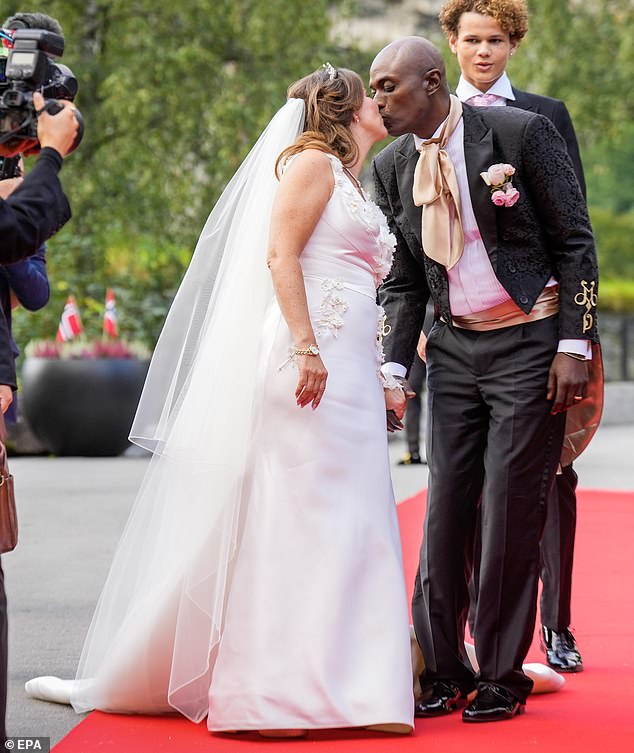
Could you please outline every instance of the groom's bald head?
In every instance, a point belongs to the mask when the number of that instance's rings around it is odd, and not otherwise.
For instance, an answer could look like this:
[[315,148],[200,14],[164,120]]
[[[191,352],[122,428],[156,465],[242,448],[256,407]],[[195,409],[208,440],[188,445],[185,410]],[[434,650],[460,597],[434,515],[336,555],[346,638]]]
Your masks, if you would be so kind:
[[380,51],[373,62],[370,71],[370,87],[375,91],[375,99],[390,135],[397,136],[411,131],[422,137],[429,137],[446,116],[449,108],[449,93],[443,59],[438,49],[430,42],[422,37],[410,36],[392,42]]
[[391,42],[378,53],[371,68],[378,64],[390,64],[398,67],[403,70],[410,70],[418,73],[422,76],[427,70],[435,68],[441,71],[445,75],[444,61],[437,47],[426,39],[418,36],[409,36]]

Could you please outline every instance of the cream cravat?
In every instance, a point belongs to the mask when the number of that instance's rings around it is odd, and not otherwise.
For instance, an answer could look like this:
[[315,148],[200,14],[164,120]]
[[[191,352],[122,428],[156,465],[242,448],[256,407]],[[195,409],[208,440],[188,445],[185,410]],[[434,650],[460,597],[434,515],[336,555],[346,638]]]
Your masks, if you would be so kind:
[[462,105],[458,98],[451,94],[449,114],[438,137],[423,141],[419,149],[420,154],[415,170],[413,185],[413,199],[416,206],[422,206],[422,245],[427,256],[450,269],[460,260],[464,246],[464,237],[461,223],[459,190],[452,162],[445,149],[447,143],[462,116]]

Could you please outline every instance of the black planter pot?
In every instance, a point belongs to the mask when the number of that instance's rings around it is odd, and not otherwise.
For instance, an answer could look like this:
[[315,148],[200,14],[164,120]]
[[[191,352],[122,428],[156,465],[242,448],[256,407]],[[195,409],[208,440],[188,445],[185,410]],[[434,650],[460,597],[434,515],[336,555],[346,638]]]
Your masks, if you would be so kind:
[[22,372],[21,409],[34,433],[53,454],[65,456],[117,456],[129,446],[128,436],[150,361],[123,358],[101,359],[51,359],[34,357],[25,359]]

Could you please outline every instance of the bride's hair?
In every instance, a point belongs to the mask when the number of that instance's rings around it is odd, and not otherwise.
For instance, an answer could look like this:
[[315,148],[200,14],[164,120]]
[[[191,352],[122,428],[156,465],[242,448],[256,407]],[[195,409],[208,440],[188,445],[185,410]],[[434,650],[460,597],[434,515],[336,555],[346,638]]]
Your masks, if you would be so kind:
[[276,175],[279,175],[280,167],[292,156],[306,149],[316,149],[333,154],[339,158],[344,165],[353,165],[358,156],[358,149],[349,128],[354,115],[362,106],[365,95],[364,85],[358,74],[348,69],[336,69],[329,64],[304,77],[290,86],[287,93],[288,98],[302,99],[306,106],[303,132],[294,143],[282,151],[276,162]]

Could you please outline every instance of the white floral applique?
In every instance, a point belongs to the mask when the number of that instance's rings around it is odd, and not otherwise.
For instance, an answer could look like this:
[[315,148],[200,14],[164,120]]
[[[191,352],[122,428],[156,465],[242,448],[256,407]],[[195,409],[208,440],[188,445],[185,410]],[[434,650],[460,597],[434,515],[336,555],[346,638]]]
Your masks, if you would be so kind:
[[339,329],[344,325],[343,315],[348,308],[348,303],[341,295],[340,291],[344,288],[343,282],[338,279],[324,279],[320,285],[324,294],[318,313],[316,335],[321,336],[329,333],[336,337]]
[[371,262],[376,286],[380,284],[390,271],[396,246],[396,239],[389,229],[386,218],[380,209],[367,195],[363,190],[363,198],[346,176],[343,169],[343,165],[339,159],[331,155],[335,183],[335,187],[342,189],[346,206],[351,215],[360,220],[367,233],[370,247],[374,246],[376,250]]
[[377,239],[377,243],[379,251],[374,268],[375,272],[375,281],[377,286],[383,281],[390,271],[392,266],[394,253],[396,246],[396,238],[390,231],[386,219],[378,206],[373,205],[378,215],[379,229],[379,234]]
[[336,188],[341,190],[346,206],[349,212],[355,219],[363,216],[364,208],[367,202],[367,198],[364,193],[361,195],[346,176],[343,170],[343,164],[335,157],[332,161],[334,167],[333,171]]

